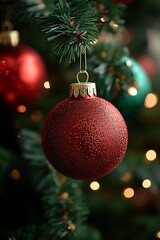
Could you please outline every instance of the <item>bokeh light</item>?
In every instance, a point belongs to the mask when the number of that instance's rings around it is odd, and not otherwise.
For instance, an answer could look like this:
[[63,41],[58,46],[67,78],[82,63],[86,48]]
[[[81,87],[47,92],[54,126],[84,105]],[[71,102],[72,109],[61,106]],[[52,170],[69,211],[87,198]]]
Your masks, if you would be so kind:
[[13,169],[10,174],[10,176],[13,180],[17,180],[21,179],[21,177],[20,173],[17,169]]
[[92,183],[91,181],[90,188],[95,191],[99,189],[100,187],[100,185],[97,181],[93,181]]
[[157,94],[153,93],[149,93],[149,95],[148,93],[145,99],[144,106],[147,108],[152,108],[156,106],[158,102],[158,98]]
[[160,238],[160,232],[159,230],[156,234],[156,237],[159,238]]
[[127,91],[129,95],[134,96],[136,96],[138,92],[136,88],[132,86],[130,87],[129,87]]
[[134,195],[134,190],[131,188],[126,188],[123,193],[124,197],[128,198],[132,198]]
[[106,20],[103,16],[102,18],[101,16],[100,21],[104,23],[105,21],[106,23]]
[[49,89],[50,89],[50,85],[49,81],[45,81],[47,82],[44,82],[44,88]]
[[142,183],[142,186],[145,188],[149,188],[151,185],[151,181],[149,179],[145,179]]
[[75,228],[75,225],[70,225],[66,228],[71,231],[75,230],[76,226]]
[[127,66],[130,67],[132,66],[132,62],[129,60],[127,60],[126,63]]
[[146,153],[146,157],[148,161],[154,161],[156,159],[157,155],[155,151],[153,150],[148,150]]
[[17,107],[17,111],[20,113],[22,113],[26,112],[26,106],[24,105],[20,105]]

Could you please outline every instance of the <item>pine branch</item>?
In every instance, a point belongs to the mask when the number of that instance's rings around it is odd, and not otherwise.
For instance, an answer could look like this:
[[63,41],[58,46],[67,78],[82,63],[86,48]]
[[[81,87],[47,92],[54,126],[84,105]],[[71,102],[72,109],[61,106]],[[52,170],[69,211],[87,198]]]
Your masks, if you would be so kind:
[[97,0],[95,4],[97,12],[96,14],[97,14],[99,20],[99,24],[101,31],[103,30],[107,32],[112,32],[110,33],[114,34],[121,31],[123,28],[125,23],[124,19],[126,7],[125,5],[121,3],[119,4],[114,4],[112,0]]
[[13,23],[14,27],[20,27],[24,24],[25,25],[32,25],[33,29],[35,29],[37,28],[35,20],[35,14],[45,11],[46,7],[46,6],[43,0],[13,0],[11,1],[10,2],[10,15],[9,20]]
[[98,32],[97,28],[95,24],[96,20],[94,11],[92,5],[86,0],[81,1],[77,0],[67,2],[66,0],[59,0],[58,4],[52,5],[52,10],[46,14],[37,16],[37,20],[48,40],[51,54],[56,54],[60,56],[60,62],[63,58],[68,57],[69,62],[75,61],[77,55],[79,56],[80,51],[80,47],[85,45],[88,49],[94,41],[98,38]]
[[26,130],[22,130],[19,136],[20,145],[22,146],[23,157],[10,152],[0,147],[0,156],[4,160],[0,162],[1,171],[0,178],[0,209],[1,213],[0,218],[0,239],[6,240],[10,239],[15,240],[34,240],[41,239],[50,240],[55,239],[59,240],[63,238],[64,240],[79,239],[80,229],[86,218],[88,211],[82,198],[80,189],[79,182],[62,176],[61,178],[44,157],[41,146],[40,137],[39,135],[32,131]]
[[22,141],[23,147],[23,152],[29,166],[29,169],[31,169],[32,183],[35,187],[37,193],[43,204],[44,208],[44,218],[43,231],[44,235],[48,235],[55,239],[59,239],[63,238],[68,240],[75,236],[77,231],[81,226],[81,225],[86,219],[88,212],[84,203],[81,199],[82,199],[81,193],[79,187],[79,183],[74,180],[63,177],[65,180],[61,181],[57,175],[56,171],[52,168],[48,162],[44,157],[42,152],[39,135],[31,131],[23,130],[21,133],[23,137]]
[[45,9],[45,5],[43,1],[44,0],[17,0],[15,1],[14,2],[15,10],[19,10],[20,12],[24,14],[27,10],[28,17],[31,17],[29,16],[37,12],[41,11]]
[[[121,89],[125,89],[127,90],[129,86],[133,85],[133,84],[135,80],[133,76],[133,72],[132,71],[128,65],[122,61],[122,58],[128,54],[127,48],[113,40],[111,41],[113,42],[103,42],[95,45],[88,60],[89,64],[88,63],[89,69],[91,73],[92,78],[96,81],[100,96],[110,96],[112,95],[116,97],[116,95],[120,90]],[[117,90],[118,87],[118,92]]]

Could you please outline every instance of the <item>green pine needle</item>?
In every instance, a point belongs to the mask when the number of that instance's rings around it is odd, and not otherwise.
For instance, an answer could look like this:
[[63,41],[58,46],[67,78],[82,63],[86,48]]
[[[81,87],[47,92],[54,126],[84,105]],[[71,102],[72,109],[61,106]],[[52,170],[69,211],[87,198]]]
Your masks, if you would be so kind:
[[122,58],[128,54],[128,49],[124,46],[117,42],[113,40],[111,41],[113,42],[107,42],[109,43],[104,42],[97,44],[93,47],[93,50],[88,60],[89,65],[88,63],[90,74],[91,72],[91,77],[97,82],[97,86],[99,91],[100,96],[110,96],[115,95],[116,90],[115,87],[116,83],[118,84],[121,89],[126,88],[132,85],[135,80],[131,68],[125,64],[122,60]]
[[19,10],[27,10],[28,14],[30,13],[34,13],[38,11],[44,10],[45,6],[45,5],[43,1],[44,0],[16,0],[15,3],[16,8],[19,8]]
[[[63,238],[67,240],[71,239],[75,235],[77,230],[86,219],[88,212],[86,206],[82,200],[81,192],[80,191],[78,182],[71,179],[67,179],[62,185],[60,182],[56,172],[49,164],[47,160],[45,159],[41,148],[40,137],[37,133],[27,130],[23,130],[21,133],[24,137],[22,141],[23,153],[24,158],[27,160],[28,167],[31,169],[30,173],[32,177],[32,183],[35,187],[35,190],[39,196],[42,202],[44,213],[44,222],[43,226],[41,233],[50,235],[45,239],[59,239]],[[75,230],[68,230],[68,226],[75,226]],[[67,194],[67,196],[63,197],[63,194]]]
[[[64,177],[63,181],[61,181],[62,177],[61,178],[49,163],[44,157],[41,146],[40,135],[32,131],[23,129],[20,134],[21,138],[19,140],[22,147],[22,154],[19,159],[17,154],[11,153],[1,147],[0,148],[0,158],[2,158],[0,164],[1,171],[0,178],[0,204],[1,208],[0,221],[0,239],[7,240],[36,240],[41,239],[50,240],[54,239],[57,240],[64,239],[62,240],[79,239],[82,225],[86,219],[88,212],[80,191],[80,185],[78,181]],[[15,179],[10,176],[13,169],[17,169],[20,174],[20,179]],[[23,212],[23,218],[21,215]]]
[[115,34],[123,29],[125,22],[124,20],[126,7],[125,4],[122,3],[116,4],[113,3],[113,0],[97,0],[95,4],[96,6],[97,15],[99,19],[99,25],[101,29],[107,32],[112,32],[110,33]]
[[81,0],[83,1],[76,0],[68,2],[65,0],[60,0],[57,4],[52,5],[51,11],[45,14],[37,16],[37,20],[42,30],[45,34],[49,42],[49,47],[52,55],[56,54],[60,56],[60,62],[63,58],[67,57],[70,62],[76,60],[76,56],[79,56],[80,52],[80,46],[86,46],[87,48],[91,46],[98,37],[98,31],[96,25],[96,20],[94,11],[92,5],[86,0]]

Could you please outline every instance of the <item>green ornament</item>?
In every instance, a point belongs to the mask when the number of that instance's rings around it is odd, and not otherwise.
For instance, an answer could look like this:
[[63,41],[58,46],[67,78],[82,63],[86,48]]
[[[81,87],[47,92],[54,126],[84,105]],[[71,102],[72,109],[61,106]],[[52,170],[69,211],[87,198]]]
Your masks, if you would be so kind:
[[[107,85],[106,86],[106,81],[104,81],[104,87],[105,91],[100,91],[100,96],[108,100],[117,107],[124,117],[125,118],[131,118],[135,117],[140,113],[144,106],[144,101],[146,96],[151,90],[151,84],[149,78],[142,67],[134,60],[130,57],[125,56],[123,57],[122,58],[122,63],[126,63],[126,64],[130,69],[133,75],[134,82],[131,91],[131,93],[129,93],[129,86],[121,87],[118,92],[117,94],[112,94],[112,91],[109,95],[108,91],[106,91]],[[112,87],[116,84],[116,80],[112,83]],[[110,74],[109,73],[109,77],[113,82],[113,80]],[[136,95],[134,95],[137,92],[134,92],[134,91],[138,90]],[[102,85],[102,81],[101,80],[101,85]],[[134,93],[131,95],[130,94]]]

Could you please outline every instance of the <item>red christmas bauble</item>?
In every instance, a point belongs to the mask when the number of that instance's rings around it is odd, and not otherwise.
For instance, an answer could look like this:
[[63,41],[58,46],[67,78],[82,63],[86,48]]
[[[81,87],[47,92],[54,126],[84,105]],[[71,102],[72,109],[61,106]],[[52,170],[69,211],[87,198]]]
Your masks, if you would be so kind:
[[119,111],[109,102],[94,95],[89,97],[88,96],[82,97],[81,96],[75,97],[73,96],[61,102],[50,111],[44,123],[42,130],[42,145],[46,156],[55,169],[65,175],[76,179],[91,180],[100,178],[106,175],[114,169],[122,160],[126,151],[128,140],[128,134],[125,122]]
[[118,4],[116,3],[120,3],[129,4],[131,3],[135,0],[113,0],[113,3]]
[[43,85],[45,80],[47,76],[46,69],[42,60],[38,53],[34,50],[27,46],[19,44],[15,47],[9,45],[7,46],[0,46],[0,97],[3,98],[6,103],[12,106],[25,105],[30,106],[41,98],[44,91],[44,87]]

